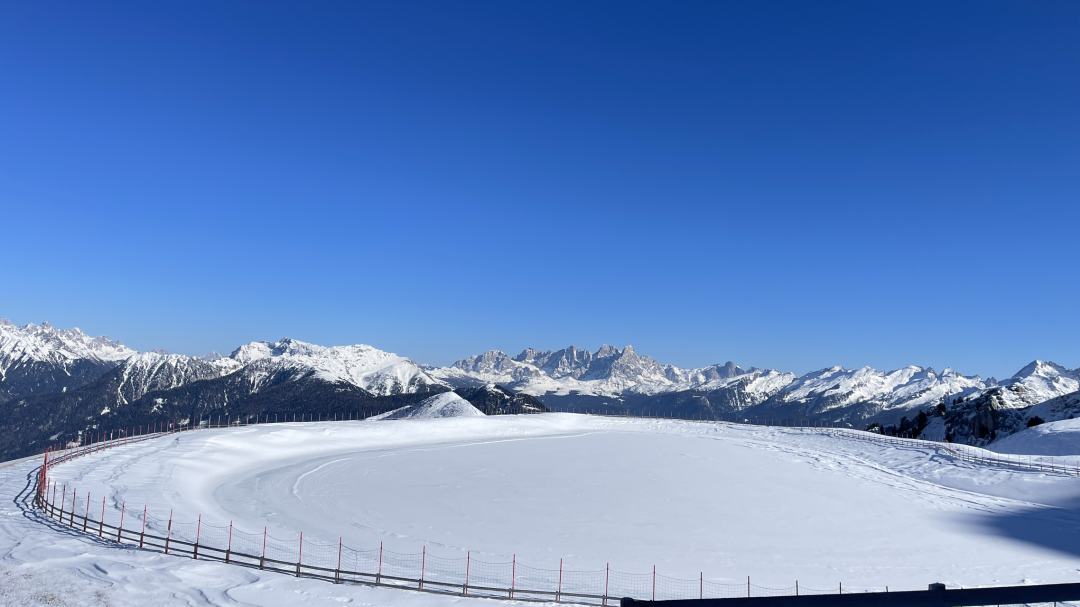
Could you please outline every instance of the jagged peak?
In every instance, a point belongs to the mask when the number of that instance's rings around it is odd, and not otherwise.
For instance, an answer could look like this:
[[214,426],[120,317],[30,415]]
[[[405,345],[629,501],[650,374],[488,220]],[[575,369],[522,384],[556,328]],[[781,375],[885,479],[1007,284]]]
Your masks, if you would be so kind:
[[1074,373],[1063,366],[1050,361],[1044,361],[1036,359],[1014,374],[1012,378],[1021,378],[1044,372],[1051,370],[1059,374],[1063,373],[1068,374]]
[[[607,344],[603,344],[600,348],[595,354],[596,358],[606,358],[619,355],[620,353],[618,349],[614,347]],[[628,346],[626,347],[632,352],[632,347]]]

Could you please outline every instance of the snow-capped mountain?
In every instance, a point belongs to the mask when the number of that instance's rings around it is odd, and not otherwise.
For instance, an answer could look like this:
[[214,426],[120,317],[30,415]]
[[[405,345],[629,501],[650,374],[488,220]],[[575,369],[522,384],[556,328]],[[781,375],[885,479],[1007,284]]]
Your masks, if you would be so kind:
[[434,377],[454,386],[474,386],[495,383],[509,387],[516,391],[536,396],[551,394],[561,396],[572,394],[616,397],[625,393],[648,395],[700,387],[714,381],[733,378],[745,372],[731,362],[697,369],[681,369],[672,365],[662,365],[651,357],[638,355],[630,345],[621,350],[605,344],[595,353],[572,346],[561,350],[544,352],[530,348],[512,358],[498,349],[458,361],[448,368],[425,368]]
[[1000,388],[999,401],[1013,408],[1027,407],[1080,389],[1080,372],[1037,360],[1004,382],[961,374],[950,368],[940,372],[931,368],[915,366],[884,372],[868,367],[857,369],[831,367],[800,376],[776,370],[743,369],[730,362],[696,369],[682,369],[636,353],[630,345],[621,350],[605,345],[594,353],[571,346],[561,350],[546,352],[530,348],[513,357],[496,350],[461,360],[446,368],[425,368],[430,375],[458,388],[495,383],[536,397],[550,406],[573,408],[593,406],[601,399],[606,407],[613,401],[631,412],[681,411],[688,414],[724,415],[740,411],[750,415],[795,418],[823,418],[854,423],[869,419],[896,421],[911,411],[975,397],[993,388]]
[[935,405],[947,399],[969,396],[985,389],[988,384],[977,376],[964,376],[949,368],[939,374],[933,368],[909,367],[884,373],[868,367],[856,370],[834,367],[806,374],[796,379],[783,389],[782,402],[804,404],[806,414],[817,414],[859,405],[876,408],[878,412],[894,409],[909,409]]
[[346,382],[378,396],[429,391],[433,388],[445,388],[446,384],[434,378],[409,359],[365,345],[325,347],[285,338],[277,342],[253,342],[240,347],[227,358],[250,378],[253,391],[267,378],[286,371],[312,372],[316,378],[331,383]]
[[188,356],[155,352],[137,353],[122,363],[117,371],[119,383],[115,390],[118,405],[124,405],[136,401],[149,392],[174,389],[200,380],[211,379],[230,374],[240,369],[241,365],[231,358],[222,358],[209,362],[202,359]]
[[158,352],[138,353],[124,361],[101,382],[98,389],[105,401],[102,413],[133,403],[148,394],[177,389],[204,380],[230,377],[227,392],[235,395],[255,394],[266,388],[290,381],[313,380],[333,384],[348,384],[376,396],[446,390],[445,385],[429,376],[409,359],[365,345],[325,347],[285,338],[277,342],[253,342],[236,349],[229,357],[211,356],[194,357]]
[[133,350],[105,336],[91,337],[77,328],[66,330],[57,329],[47,322],[40,325],[30,324],[18,326],[0,317],[0,402],[16,397],[75,389],[92,381],[121,362],[136,354]]
[[1002,398],[1007,405],[1013,408],[1021,408],[1044,402],[1054,398],[1080,390],[1080,369],[1069,370],[1052,362],[1036,360],[1029,364],[1003,383]]

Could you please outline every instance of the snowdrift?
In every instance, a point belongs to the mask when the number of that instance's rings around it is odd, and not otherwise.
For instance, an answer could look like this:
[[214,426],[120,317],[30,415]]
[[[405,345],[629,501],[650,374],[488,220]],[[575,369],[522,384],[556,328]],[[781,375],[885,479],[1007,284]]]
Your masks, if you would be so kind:
[[1071,419],[1045,423],[1032,427],[992,443],[990,448],[996,452],[1024,455],[1065,456],[1080,455],[1080,419]]
[[376,420],[391,419],[428,419],[458,417],[485,417],[484,413],[477,409],[470,403],[453,392],[445,392],[427,399],[415,405],[401,408],[372,418]]

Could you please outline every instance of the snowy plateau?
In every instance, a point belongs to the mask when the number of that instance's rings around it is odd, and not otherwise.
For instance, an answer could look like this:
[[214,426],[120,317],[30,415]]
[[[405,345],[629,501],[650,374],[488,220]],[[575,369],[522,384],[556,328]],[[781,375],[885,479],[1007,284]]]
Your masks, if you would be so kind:
[[[332,556],[338,545],[447,559],[471,558],[474,564],[518,562],[518,568],[565,569],[567,581],[577,572],[618,571],[646,575],[654,568],[668,578],[742,587],[749,575],[757,587],[829,591],[842,584],[846,592],[923,589],[929,581],[962,587],[1079,581],[1080,479],[1074,476],[992,466],[954,459],[930,444],[895,445],[850,439],[823,430],[553,413],[541,415],[418,417],[410,419],[268,424],[186,432],[107,450],[54,467],[51,478],[68,497],[77,490],[79,509],[89,495],[93,517],[116,523],[126,511],[130,527],[137,529],[145,504],[151,529],[163,533],[170,515],[174,534],[242,532],[295,546],[299,534]],[[514,601],[427,594],[405,589],[344,585],[122,546],[49,522],[28,505],[37,460],[8,463],[0,474],[0,604],[133,605],[489,605]],[[1075,457],[1052,458],[1074,466]],[[632,592],[649,599],[647,587]]]

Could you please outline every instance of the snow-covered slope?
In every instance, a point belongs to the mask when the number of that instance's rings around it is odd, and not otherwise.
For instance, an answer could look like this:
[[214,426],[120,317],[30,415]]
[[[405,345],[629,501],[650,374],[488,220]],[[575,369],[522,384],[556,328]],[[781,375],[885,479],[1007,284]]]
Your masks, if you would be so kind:
[[[873,441],[851,440],[815,430],[555,414],[383,422],[273,424],[181,434],[113,449],[54,468],[60,503],[77,491],[79,511],[91,500],[101,517],[101,496],[108,496],[103,520],[116,525],[127,503],[125,524],[139,530],[145,503],[151,532],[164,531],[173,512],[170,538],[227,546],[230,522],[247,552],[261,550],[263,531],[282,541],[270,549],[290,558],[303,531],[307,565],[337,564],[338,547],[426,556],[426,571],[454,572],[439,580],[464,582],[469,554],[475,581],[478,562],[507,564],[481,568],[482,581],[558,584],[561,558],[564,593],[605,589],[610,565],[610,594],[651,599],[653,564],[657,564],[656,599],[690,598],[725,583],[737,594],[750,575],[756,587],[810,589],[854,592],[926,589],[927,579],[961,587],[1070,582],[1076,578],[1080,483],[1075,477],[957,460],[930,444],[895,446]],[[15,581],[31,570],[37,593],[59,578],[97,584],[110,604],[167,605],[245,604],[266,606],[351,604],[384,607],[521,605],[520,600],[509,602],[322,581],[130,549],[21,514],[17,497],[34,469],[30,463],[0,470],[0,549]],[[397,569],[420,574],[421,558],[393,559]],[[377,571],[378,558],[349,561]],[[452,570],[431,559],[460,559]]]
[[91,337],[77,328],[66,330],[57,329],[47,322],[40,325],[30,324],[18,326],[0,317],[0,403],[10,398],[74,389],[93,381],[120,362],[134,355],[135,351],[105,336]]
[[422,392],[434,387],[442,387],[444,383],[432,377],[411,360],[367,345],[324,347],[288,338],[275,342],[253,342],[236,349],[229,358],[250,377],[255,390],[262,380],[283,371],[312,371],[316,378],[332,383],[346,382],[380,396],[395,394]]
[[1080,419],[1068,419],[1041,424],[1021,431],[996,441],[991,444],[989,448],[996,452],[1025,455],[1067,456],[1080,455]]
[[401,408],[373,418],[377,420],[384,419],[427,419],[457,417],[481,417],[486,415],[466,400],[453,392],[445,392],[427,399],[415,405]]

